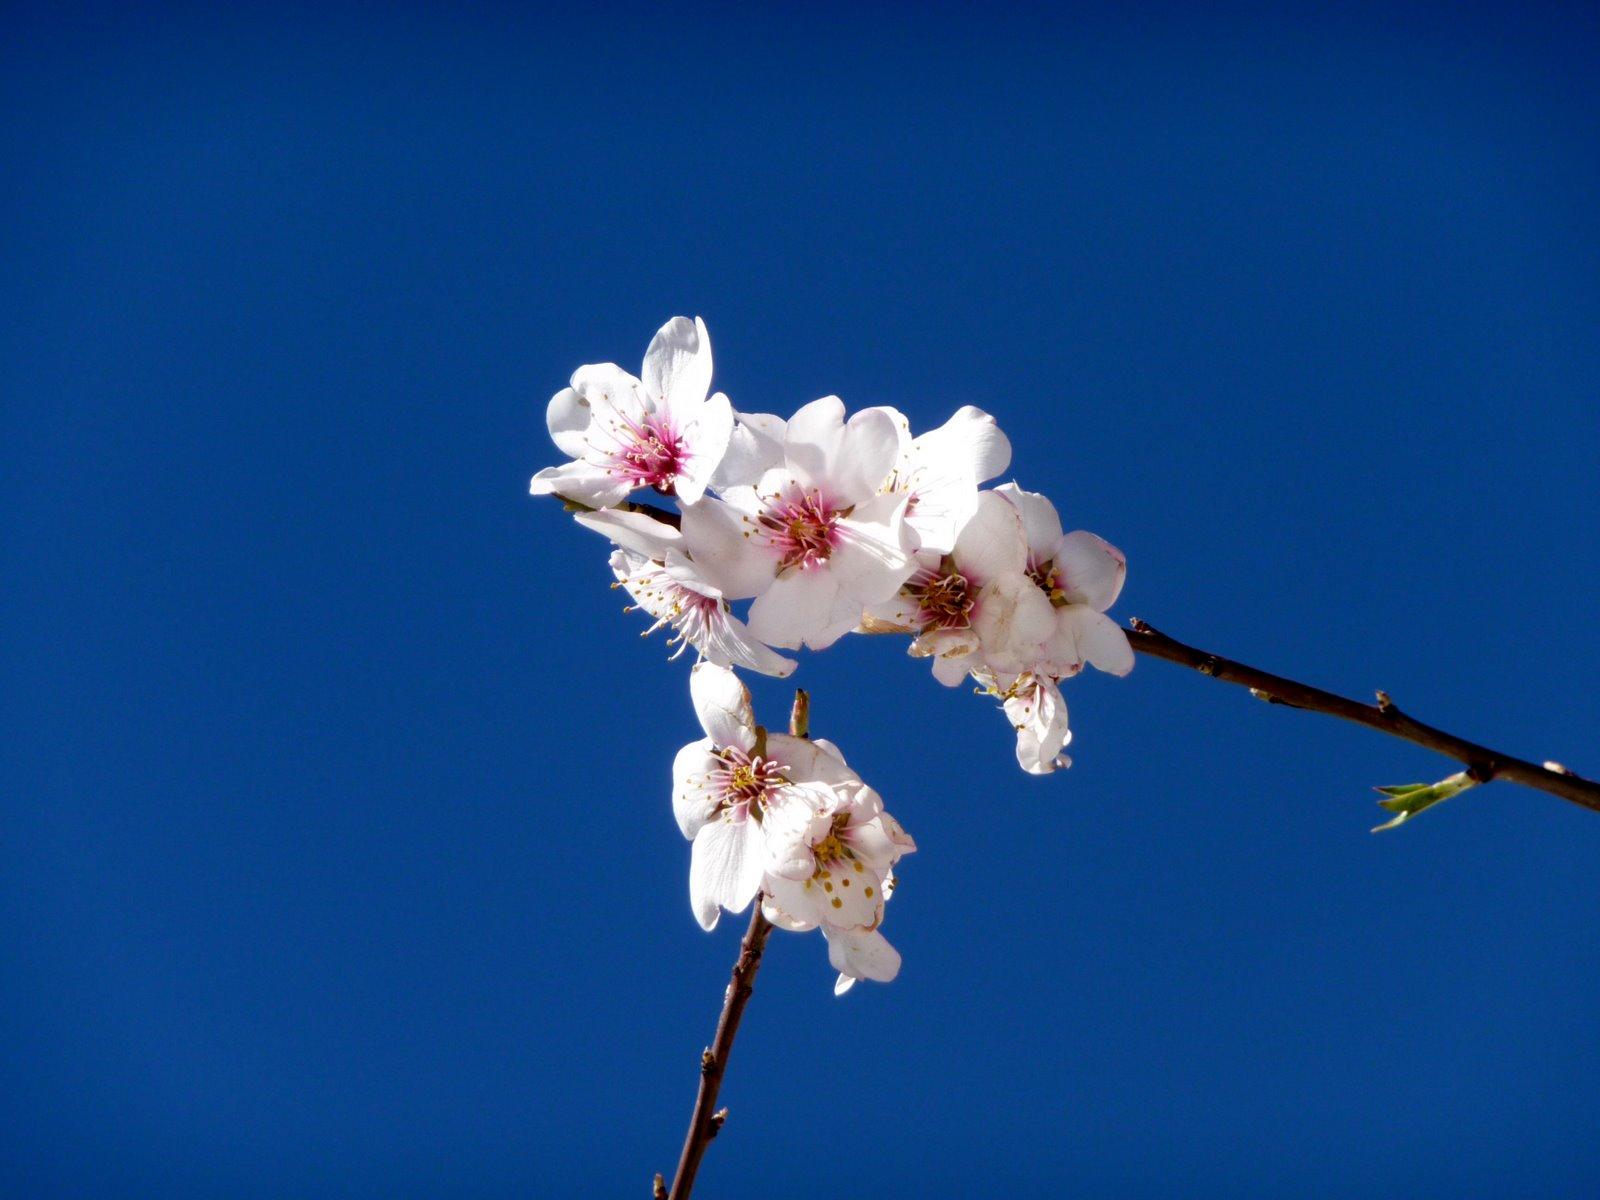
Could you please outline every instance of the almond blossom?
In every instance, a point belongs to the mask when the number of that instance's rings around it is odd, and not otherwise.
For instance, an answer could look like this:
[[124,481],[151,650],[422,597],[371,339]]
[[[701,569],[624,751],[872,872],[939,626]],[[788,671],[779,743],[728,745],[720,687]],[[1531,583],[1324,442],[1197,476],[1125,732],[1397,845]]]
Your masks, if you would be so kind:
[[703,660],[691,670],[691,699],[706,737],[683,747],[674,760],[673,810],[681,831],[692,843],[689,889],[692,910],[703,929],[714,929],[722,910],[741,912],[760,891],[770,872],[796,872],[815,859],[806,839],[817,814],[837,807],[836,785],[858,783],[840,758],[806,739],[766,731],[755,724],[747,690],[732,672]]
[[1027,544],[1017,509],[993,491],[974,496],[974,505],[959,526],[950,551],[942,554],[925,548],[915,553],[917,567],[894,599],[870,610],[869,629],[906,629],[915,635],[908,652],[915,656],[933,658],[933,674],[943,684],[954,687],[971,671],[1018,672],[1031,662],[1054,629],[1055,617],[1049,602],[1027,574]]
[[1016,732],[1016,757],[1021,768],[1030,774],[1043,775],[1071,765],[1071,760],[1061,752],[1071,739],[1067,707],[1058,686],[1058,677],[1030,671],[1008,677],[999,677],[986,673],[975,673],[975,678],[983,691],[1001,701],[1004,713]]
[[756,639],[743,621],[736,617],[721,592],[701,575],[695,563],[683,552],[680,531],[645,514],[616,510],[574,514],[577,522],[610,538],[618,547],[608,561],[618,585],[626,589],[639,608],[655,619],[643,636],[665,627],[673,631],[668,642],[677,646],[673,659],[691,645],[713,664],[725,667],[739,666],[781,678],[795,670],[796,662],[778,654]]
[[1118,549],[1093,534],[1082,530],[1064,534],[1055,506],[1041,494],[1023,490],[1012,482],[995,490],[1017,508],[1027,534],[1027,572],[1055,609],[1055,629],[1045,646],[1040,664],[1046,672],[1060,678],[1076,673],[1086,663],[1113,675],[1123,676],[1131,672],[1135,660],[1125,632],[1105,614],[1119,595],[1126,577],[1126,559]]
[[833,744],[820,740],[812,744],[835,758],[851,779],[834,787],[834,803],[815,810],[799,846],[792,847],[783,866],[769,875],[764,884],[763,913],[776,927],[797,931],[821,928],[829,945],[830,961],[841,974],[836,994],[848,989],[857,977],[889,982],[899,970],[900,957],[879,932],[885,905],[893,886],[892,869],[901,856],[916,849],[914,841],[884,809],[878,793],[854,776]]
[[898,453],[898,437],[892,419],[879,409],[860,412],[846,421],[843,403],[835,396],[808,403],[783,427],[781,464],[764,470],[755,486],[735,485],[683,507],[683,532],[690,555],[728,599],[753,598],[748,620],[751,631],[764,642],[777,647],[824,649],[858,624],[864,609],[890,599],[913,570],[914,536],[905,524],[905,494],[877,494]]
[[529,485],[532,495],[555,494],[592,508],[612,507],[640,486],[693,503],[702,496],[726,451],[734,422],[728,398],[720,392],[708,398],[712,369],[710,341],[703,320],[674,317],[661,327],[647,349],[640,379],[611,363],[580,366],[569,385],[550,400],[546,416],[552,441],[575,461],[539,471]]

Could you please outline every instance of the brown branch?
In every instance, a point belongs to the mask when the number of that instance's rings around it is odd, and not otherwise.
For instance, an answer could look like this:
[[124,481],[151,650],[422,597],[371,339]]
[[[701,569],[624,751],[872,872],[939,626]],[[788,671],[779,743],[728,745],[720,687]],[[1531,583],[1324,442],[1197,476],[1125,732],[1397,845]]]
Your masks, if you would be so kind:
[[[661,1175],[654,1177],[655,1200],[689,1200],[700,1164],[708,1146],[727,1119],[728,1109],[714,1109],[743,1012],[749,1000],[768,937],[773,928],[762,913],[762,897],[758,894],[752,903],[752,913],[732,974],[711,1046],[702,1052],[699,1085],[692,1115],[670,1193],[665,1192]],[[798,737],[809,737],[809,695],[803,690],[797,690],[790,722],[790,733]]]
[[1483,784],[1497,778],[1544,791],[1586,808],[1600,813],[1600,783],[1585,779],[1554,763],[1536,764],[1458,737],[1417,720],[1399,710],[1385,692],[1377,692],[1377,704],[1369,705],[1180,643],[1137,619],[1132,619],[1129,639],[1135,651],[1197,670],[1204,675],[1249,688],[1259,699],[1341,718],[1411,742],[1465,764],[1473,778]]

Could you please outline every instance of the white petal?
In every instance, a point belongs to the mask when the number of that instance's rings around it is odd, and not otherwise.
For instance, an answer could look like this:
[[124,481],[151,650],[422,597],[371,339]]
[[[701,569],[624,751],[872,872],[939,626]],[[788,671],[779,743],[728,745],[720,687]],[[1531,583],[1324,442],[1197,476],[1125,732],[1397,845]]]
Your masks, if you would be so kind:
[[720,817],[701,828],[694,840],[691,854],[690,885],[691,906],[701,926],[708,931],[717,923],[720,907],[735,912],[741,911],[759,891],[763,876],[764,852],[757,823],[748,819],[739,822]]
[[898,453],[898,434],[893,419],[881,410],[865,410],[844,423],[844,404],[836,397],[825,397],[801,408],[788,423],[785,438],[785,463],[803,487],[819,489],[828,501],[841,508],[858,504],[874,495],[891,470]]
[[778,654],[763,644],[753,635],[744,622],[725,610],[708,620],[704,642],[695,644],[709,660],[719,665],[744,667],[762,674],[782,678],[792,673],[797,665],[796,661]]
[[1134,667],[1134,655],[1125,631],[1110,618],[1086,605],[1073,604],[1060,609],[1062,620],[1070,625],[1075,641],[1079,658],[1100,670],[1116,676],[1126,676]]
[[982,482],[1000,475],[1011,463],[1011,445],[993,417],[974,406],[963,406],[943,425],[916,438],[908,455],[913,462],[919,460],[931,464],[941,459],[959,462],[971,475],[975,482]]
[[835,996],[841,996],[845,994],[853,987],[856,982],[855,977],[845,974],[841,972],[837,975],[833,991]]
[[734,747],[749,751],[755,744],[754,720],[749,692],[732,670],[702,660],[692,668],[690,682],[691,699],[697,717],[706,734],[716,747]]
[[766,471],[782,464],[786,422],[775,415],[762,413],[736,413],[728,445],[722,461],[712,479],[712,486],[720,490],[734,486],[753,486]]
[[1048,680],[1032,679],[1030,686],[1017,688],[1016,694],[1004,701],[1004,711],[1015,728],[1017,737],[1016,754],[1019,763],[1027,773],[1039,775],[1051,773],[1061,764],[1060,751],[1070,741],[1067,708],[1056,685]]
[[591,412],[588,404],[575,389],[568,387],[555,394],[548,404],[546,416],[548,429],[552,439],[561,451],[573,458],[580,458],[584,453],[587,446],[583,436],[591,420]]
[[887,493],[857,505],[849,517],[839,521],[836,527],[839,538],[826,569],[839,580],[839,586],[855,600],[858,610],[891,600],[917,567],[912,552],[912,539],[904,520],[905,496]]
[[1014,482],[993,489],[1016,507],[1022,519],[1030,555],[1042,563],[1054,557],[1061,541],[1062,529],[1059,517],[1053,504],[1042,494],[1023,490]]
[[747,624],[758,638],[772,646],[797,649],[804,643],[815,649],[824,648],[857,624],[862,606],[855,604],[853,617],[837,628],[849,611],[839,612],[840,593],[839,580],[833,572],[824,567],[808,570],[793,570],[779,577],[751,604]]
[[680,530],[647,514],[620,509],[603,509],[592,513],[576,513],[573,518],[581,525],[603,535],[619,546],[651,559],[662,561],[669,551],[682,549],[683,540]]
[[712,359],[709,338],[702,321],[680,316],[671,319],[657,332],[646,351],[641,379],[650,396],[663,400],[668,412],[689,415],[706,399],[712,375]]
[[1062,539],[1056,561],[1061,578],[1061,587],[1070,601],[1086,603],[1102,613],[1113,604],[1120,593],[1126,577],[1126,560],[1121,551],[1092,533],[1080,530],[1068,534]]
[[[768,757],[786,765],[785,775],[798,785],[814,791],[859,782],[859,778],[830,743],[773,732],[768,735]],[[829,796],[830,804],[837,806],[838,799]]]
[[721,765],[715,757],[710,739],[702,739],[683,747],[675,757],[673,768],[673,802],[674,816],[684,836],[692,840],[716,812],[718,800],[703,784],[704,777]]
[[983,658],[992,670],[1004,673],[1020,671],[1036,658],[1042,645],[1056,629],[1055,612],[1044,594],[1029,577],[1019,572],[999,576],[979,592],[971,617],[972,626],[980,638]]
[[687,455],[675,479],[674,489],[678,499],[685,503],[694,503],[704,495],[726,452],[733,426],[732,410],[726,395],[719,392],[703,403],[697,415],[683,426]]
[[1016,508],[994,491],[979,494],[974,512],[958,534],[952,554],[958,569],[971,582],[980,587],[1004,574],[1023,572],[1027,564],[1027,546],[1021,518]]
[[749,518],[722,500],[707,495],[697,502],[682,506],[682,530],[689,553],[707,579],[732,600],[759,595],[772,580],[777,565],[771,558],[755,551],[747,535],[753,527]]
[[581,365],[571,378],[571,386],[589,406],[592,420],[597,417],[612,419],[619,417],[635,420],[642,418],[652,408],[645,403],[639,380],[613,363]]
[[591,508],[608,508],[620,503],[632,489],[627,481],[618,479],[609,473],[582,460],[577,460],[560,466],[545,468],[534,475],[530,483],[530,495],[558,495]]
[[878,930],[835,930],[824,926],[823,931],[828,944],[830,965],[842,973],[856,978],[888,982],[895,978],[901,966],[901,957]]

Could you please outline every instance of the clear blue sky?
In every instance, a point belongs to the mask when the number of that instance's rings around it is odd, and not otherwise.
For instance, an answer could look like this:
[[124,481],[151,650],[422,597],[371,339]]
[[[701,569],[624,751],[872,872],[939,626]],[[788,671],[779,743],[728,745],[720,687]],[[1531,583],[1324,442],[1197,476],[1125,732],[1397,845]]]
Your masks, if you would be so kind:
[[[1015,442],[1014,475],[1128,553],[1122,617],[1354,694],[1382,686],[1416,713],[1526,755],[1600,771],[1600,483],[1600,28],[1593,7],[1212,12],[826,7],[539,16],[489,8],[288,6],[216,12],[6,9],[0,34],[0,457],[4,735],[0,747],[0,1193],[8,1197],[641,1197],[674,1157],[741,921],[705,936],[693,922],[666,786],[673,750],[696,735],[685,674],[618,609],[599,541],[524,493],[531,472],[556,460],[542,408],[578,362],[638,359],[666,316],[703,314],[736,406],[786,412],[823,393],[902,407],[922,426],[969,402],[995,412]],[[733,1114],[701,1177],[708,1197],[1593,1196],[1600,1192],[1600,817],[1501,784],[1376,838],[1372,785],[1438,778],[1451,768],[1415,748],[1278,708],[1160,662],[1070,684],[1076,767],[1048,780],[1022,776],[1001,717],[883,640],[859,638],[802,662],[819,732],[836,738],[918,839],[888,930],[907,959],[901,979],[835,1000],[820,938],[776,935],[724,1094]],[[785,690],[762,684],[757,699],[777,719]]]

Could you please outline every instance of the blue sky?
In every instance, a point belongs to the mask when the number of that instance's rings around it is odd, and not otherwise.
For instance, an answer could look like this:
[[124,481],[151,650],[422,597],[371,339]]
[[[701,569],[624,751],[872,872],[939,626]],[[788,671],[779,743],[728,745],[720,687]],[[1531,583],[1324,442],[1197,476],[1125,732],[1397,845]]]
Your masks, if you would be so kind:
[[[1014,440],[1013,475],[1128,553],[1130,581],[1116,610],[1213,649],[1358,695],[1382,686],[1418,715],[1521,754],[1600,771],[1596,395],[1600,393],[1600,25],[1592,8],[1161,10],[848,7],[611,11],[586,17],[459,7],[10,8],[0,38],[0,465],[5,738],[0,740],[0,1193],[19,1196],[365,1197],[646,1195],[651,1172],[671,1169],[741,921],[705,936],[693,922],[666,788],[672,752],[696,735],[683,665],[618,610],[600,541],[525,494],[528,475],[553,461],[543,403],[581,361],[637,362],[654,328],[680,311],[708,320],[720,384],[741,408],[787,412],[827,392],[934,423],[965,402],[993,411]],[[835,1000],[820,938],[776,935],[723,1094],[732,1111],[698,1191],[713,1196],[1593,1196],[1598,1188],[1600,820],[1551,798],[1497,784],[1378,838],[1371,785],[1438,778],[1451,767],[1412,747],[1278,708],[1161,662],[1071,683],[1075,767],[1042,781],[1017,772],[1005,723],[980,697],[939,688],[892,640],[855,638],[801,664],[816,717],[919,840],[889,917],[903,976]],[[759,684],[758,704],[780,720],[785,688]]]

